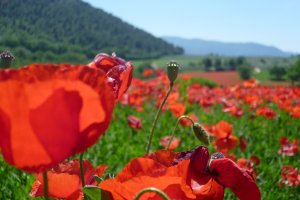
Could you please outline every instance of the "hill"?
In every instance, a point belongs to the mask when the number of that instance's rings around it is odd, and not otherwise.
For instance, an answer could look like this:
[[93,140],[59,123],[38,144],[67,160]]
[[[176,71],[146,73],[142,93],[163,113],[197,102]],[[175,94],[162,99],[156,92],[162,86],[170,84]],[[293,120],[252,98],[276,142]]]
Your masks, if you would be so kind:
[[199,39],[186,39],[178,37],[166,36],[161,39],[163,39],[177,46],[183,47],[185,54],[190,55],[201,55],[216,54],[224,56],[247,56],[254,57],[258,56],[263,57],[287,57],[293,55],[293,53],[285,52],[275,47],[254,43],[228,43],[215,41],[211,41]]
[[177,48],[161,39],[143,31],[100,9],[95,8],[80,0],[1,0],[0,3],[0,50],[10,49],[16,55],[18,64],[24,64],[30,62],[64,62],[81,63],[93,58],[99,52],[116,52],[119,56],[130,59],[153,58],[173,54],[180,54],[183,52],[181,48]]

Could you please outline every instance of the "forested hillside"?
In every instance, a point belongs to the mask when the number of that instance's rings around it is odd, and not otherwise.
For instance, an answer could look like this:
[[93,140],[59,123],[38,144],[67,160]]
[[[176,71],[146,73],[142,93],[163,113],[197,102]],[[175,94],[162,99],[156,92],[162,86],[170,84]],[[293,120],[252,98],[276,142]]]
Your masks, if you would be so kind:
[[128,24],[120,19],[113,16],[100,9],[95,8],[86,3],[79,0],[0,0],[0,50],[11,50],[16,57],[16,65],[25,64],[31,62],[60,62],[83,63],[94,57],[99,52],[115,52],[120,56],[127,59],[152,58],[172,54],[180,54],[184,51],[168,43]]

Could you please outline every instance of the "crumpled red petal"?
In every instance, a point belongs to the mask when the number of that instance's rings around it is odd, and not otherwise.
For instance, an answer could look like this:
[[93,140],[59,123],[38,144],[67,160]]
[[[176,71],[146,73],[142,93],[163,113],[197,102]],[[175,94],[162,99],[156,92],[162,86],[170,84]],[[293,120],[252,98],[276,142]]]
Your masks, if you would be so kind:
[[111,86],[112,87],[115,94],[115,98],[119,101],[124,93],[126,92],[131,83],[132,79],[133,68],[131,63],[124,60],[118,57],[113,53],[111,57],[110,55],[103,53],[99,53],[95,58],[88,66],[92,67],[90,68],[95,68],[103,70],[107,75],[109,77],[108,82]]
[[229,159],[223,158],[219,158],[221,159],[215,159],[211,161],[209,169],[212,174],[214,177],[214,179],[218,181],[218,182],[226,187],[230,188],[231,191],[241,200],[257,200],[261,199],[260,191],[251,175],[250,174],[247,170],[243,170],[238,167],[234,162]]

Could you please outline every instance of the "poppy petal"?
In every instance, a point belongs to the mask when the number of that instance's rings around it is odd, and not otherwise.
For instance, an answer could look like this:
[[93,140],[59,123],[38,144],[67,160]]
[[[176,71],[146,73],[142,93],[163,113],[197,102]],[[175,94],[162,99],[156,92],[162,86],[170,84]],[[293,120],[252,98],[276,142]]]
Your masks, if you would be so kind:
[[117,57],[115,53],[113,53],[111,57],[110,55],[103,53],[99,53],[95,58],[90,64],[87,65],[91,67],[91,68],[95,68],[103,70],[107,75],[109,77],[108,82],[113,89],[113,90],[115,94],[115,98],[119,101],[123,95],[127,90],[131,83],[133,70],[132,64],[118,57]]
[[259,189],[252,177],[249,173],[245,170],[240,169],[234,162],[229,159],[223,158],[219,159],[216,159],[211,161],[209,169],[212,174],[217,181],[221,184],[231,189],[233,193],[235,193],[239,199],[244,200],[257,200],[261,199],[261,197]]
[[29,172],[40,172],[60,162],[71,155],[84,150],[96,142],[100,135],[102,135],[107,128],[111,119],[112,110],[114,106],[114,98],[111,89],[106,83],[107,77],[102,71],[86,67],[78,66],[71,67],[67,65],[33,65],[23,68],[0,71],[0,96],[6,96],[0,100],[0,134],[1,138],[0,145],[4,159],[9,163],[19,168]]

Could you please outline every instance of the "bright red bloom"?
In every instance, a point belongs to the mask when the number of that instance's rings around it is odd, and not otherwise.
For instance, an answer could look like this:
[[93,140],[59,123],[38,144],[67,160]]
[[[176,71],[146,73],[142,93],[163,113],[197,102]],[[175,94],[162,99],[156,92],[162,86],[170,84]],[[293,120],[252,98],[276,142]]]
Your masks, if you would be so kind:
[[223,102],[223,112],[227,112],[237,117],[241,117],[244,113],[243,109],[238,107],[235,102],[231,101],[227,101],[225,98],[222,102]]
[[[170,150],[172,150],[178,147],[179,146],[181,141],[178,138],[174,137],[170,144],[169,149]],[[163,147],[167,147],[168,144],[170,139],[171,139],[171,136],[168,136],[164,137],[160,139],[160,143]]]
[[288,138],[286,137],[282,137],[281,136],[280,141],[281,146],[278,152],[280,154],[288,156],[292,156],[296,154],[297,153],[299,149],[298,144],[298,140],[293,140],[293,142],[289,142]]
[[240,148],[243,152],[247,147],[248,145],[246,139],[242,136],[240,136],[239,139]]
[[300,105],[293,107],[290,112],[294,119],[295,118],[300,118]]
[[[174,152],[163,150],[148,154],[132,160],[114,179],[108,179],[100,183],[100,188],[107,193],[113,199],[133,199],[136,194],[142,189],[148,187],[154,187],[159,189],[166,193],[172,199],[179,199],[183,200],[194,199],[215,199],[213,200],[223,199],[224,194],[224,190],[223,186],[228,187],[242,200],[255,200],[260,199],[260,193],[258,188],[251,176],[245,171],[239,168],[235,163],[228,159],[224,158],[222,154],[215,154],[210,157],[206,147],[199,147],[195,150],[186,152]],[[153,193],[147,193],[140,199],[160,199],[157,195]]]
[[219,151],[223,153],[226,153],[237,146],[238,142],[238,138],[237,137],[232,135],[232,125],[225,121],[220,121],[220,122],[213,126],[207,129],[209,131],[211,136],[215,136],[216,138],[212,143],[218,152]]
[[276,116],[276,112],[271,109],[267,107],[260,107],[262,108],[258,108],[256,111],[256,114],[259,115],[263,116],[269,119],[274,119]]
[[[180,121],[180,124],[185,127],[191,126],[192,124],[191,120],[190,120],[186,118],[182,118]],[[188,116],[194,120],[196,123],[198,121],[198,117],[194,114],[188,114]]]
[[281,177],[282,177],[279,183],[279,186],[285,186],[283,185],[290,186],[296,186],[300,185],[300,174],[298,173],[298,169],[291,166],[283,166],[281,170]]
[[140,129],[142,128],[142,124],[141,119],[136,117],[132,115],[129,115],[128,118],[128,123],[131,128],[136,129]]
[[127,90],[131,83],[132,79],[133,68],[131,63],[126,61],[121,58],[117,57],[115,53],[113,53],[111,57],[110,55],[103,53],[99,53],[89,65],[90,67],[100,69],[104,71],[107,75],[109,78],[108,82],[112,87],[115,93],[115,97],[118,101]]
[[37,64],[18,69],[8,69],[0,71],[0,97],[0,119],[0,147],[4,158],[8,163],[28,172],[40,172],[57,164],[71,155],[81,152],[95,143],[100,136],[105,132],[110,122],[114,105],[114,97],[111,88],[107,84],[107,76],[100,70],[89,68],[84,66],[60,65],[41,65]]
[[255,169],[256,166],[260,164],[260,160],[259,158],[255,156],[251,156],[248,160],[244,158],[239,158],[237,161],[237,165],[241,168],[249,171],[252,176],[252,177],[256,178],[257,174],[257,173]]
[[169,107],[173,115],[177,118],[183,115],[186,109],[186,108],[183,104],[179,103],[172,103]]
[[250,79],[243,82],[243,87],[248,88],[253,88],[257,86],[258,84],[257,80],[255,79]]
[[218,138],[212,142],[216,150],[222,152],[222,153],[226,153],[230,151],[232,149],[236,147],[238,143],[238,138],[235,136],[231,135],[228,137],[222,138]]
[[143,76],[146,77],[147,77],[153,74],[153,70],[151,69],[147,69],[143,71]]
[[[61,163],[47,172],[48,180],[48,186],[49,196],[53,198],[65,198],[69,200],[75,200],[83,198],[81,177],[79,160],[76,159],[71,161]],[[107,168],[105,165],[101,165],[96,168],[94,168],[90,162],[84,159],[83,163],[85,184],[90,185],[98,185],[94,178],[94,175],[101,177]],[[44,196],[43,173],[35,175],[37,180],[33,183],[31,193],[30,191],[30,196],[33,197]]]
[[215,136],[218,138],[223,138],[227,137],[232,134],[232,129],[233,129],[231,124],[225,121],[222,121],[218,122],[215,126],[215,133],[214,137]]

